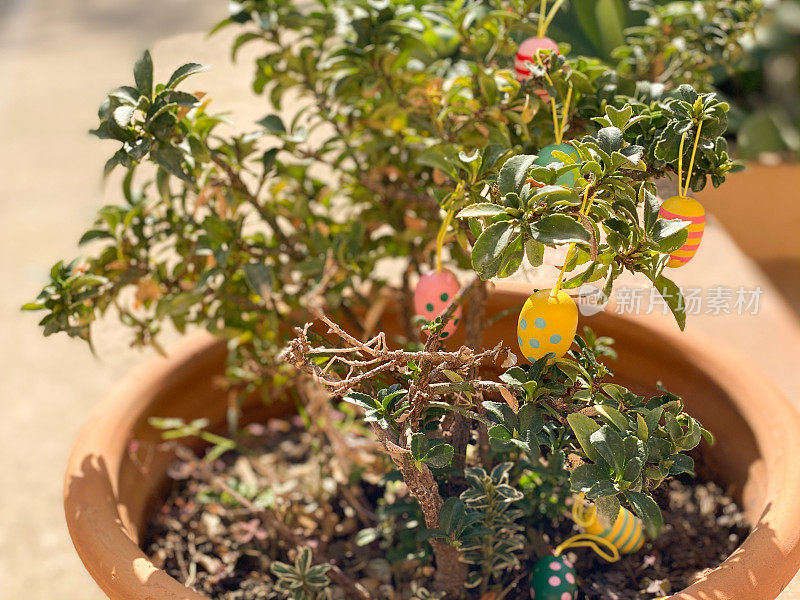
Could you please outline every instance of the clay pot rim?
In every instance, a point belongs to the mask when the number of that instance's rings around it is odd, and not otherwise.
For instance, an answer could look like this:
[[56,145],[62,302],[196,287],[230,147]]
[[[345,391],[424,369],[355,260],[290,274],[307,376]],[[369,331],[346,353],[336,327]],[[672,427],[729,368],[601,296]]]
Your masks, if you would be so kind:
[[[153,565],[128,532],[117,499],[119,465],[126,451],[132,427],[150,406],[147,400],[174,374],[224,343],[204,331],[184,337],[171,351],[167,358],[154,357],[131,371],[93,411],[80,431],[73,447],[65,474],[64,503],[68,529],[81,559],[100,587],[114,600],[208,600],[207,596],[196,593]],[[795,409],[769,381],[740,356],[720,347],[699,333],[680,333],[668,320],[633,318],[614,315],[613,320],[625,321],[690,359],[707,378],[719,386],[753,431],[760,454],[769,473],[764,514],[754,530],[762,527],[773,532],[771,540],[792,570],[782,585],[781,590],[800,565],[800,517],[793,507],[800,495],[800,470],[797,466],[800,455],[800,417]],[[730,594],[719,592],[719,587],[733,569],[746,569],[752,579],[775,577],[778,566],[765,559],[759,547],[763,542],[751,534],[728,559],[698,582],[671,596],[672,600],[735,600]],[[84,493],[78,499],[69,491],[74,478],[90,478],[84,482],[97,491],[88,502]],[[530,285],[512,282],[501,282],[494,293],[517,294],[529,292]],[[120,560],[125,560],[124,569],[135,577],[117,578]],[[105,467],[86,473],[83,468],[87,462]],[[111,559],[105,550],[113,546],[117,555]],[[792,590],[800,591],[800,583],[793,582]],[[102,537],[102,544],[92,541]]]

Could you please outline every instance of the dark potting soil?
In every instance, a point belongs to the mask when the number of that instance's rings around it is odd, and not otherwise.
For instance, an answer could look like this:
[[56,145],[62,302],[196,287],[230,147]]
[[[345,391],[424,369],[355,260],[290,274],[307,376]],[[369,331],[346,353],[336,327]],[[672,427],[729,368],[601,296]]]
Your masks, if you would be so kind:
[[[276,588],[269,567],[274,560],[287,561],[287,546],[263,520],[261,508],[265,506],[351,578],[363,584],[377,599],[398,600],[425,598],[410,582],[430,580],[432,569],[424,556],[407,554],[387,562],[387,543],[393,536],[394,517],[376,517],[376,507],[384,490],[377,485],[386,467],[375,463],[375,452],[366,438],[361,447],[348,446],[347,460],[355,464],[360,475],[356,484],[338,470],[335,453],[296,422],[291,426],[284,422],[272,422],[267,427],[252,427],[251,451],[241,455],[228,454],[212,463],[199,463],[185,450],[169,472],[175,482],[171,494],[153,519],[143,545],[153,562],[181,582],[215,600],[275,600],[287,597]],[[657,598],[683,589],[728,557],[750,532],[739,507],[717,484],[708,481],[684,479],[665,482],[655,495],[664,515],[664,529],[659,539],[646,542],[642,550],[610,565],[585,548],[569,553],[579,575],[580,597],[586,600],[632,600]],[[481,600],[516,600],[529,597],[529,570],[535,557],[521,557],[522,569],[508,573],[504,594],[487,595]],[[556,527],[543,532],[545,538],[557,543],[578,532],[566,517]],[[374,542],[358,545],[356,539],[365,527],[384,532]],[[348,599],[349,594],[333,584],[329,590],[332,599]]]

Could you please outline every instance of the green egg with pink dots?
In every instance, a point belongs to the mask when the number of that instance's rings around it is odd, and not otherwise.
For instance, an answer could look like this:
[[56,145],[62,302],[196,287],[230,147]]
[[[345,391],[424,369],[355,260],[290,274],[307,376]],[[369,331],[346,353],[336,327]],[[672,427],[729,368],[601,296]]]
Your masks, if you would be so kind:
[[577,578],[576,573],[571,562],[563,556],[547,556],[538,560],[534,565],[531,580],[531,598],[535,600],[575,600],[577,596]]

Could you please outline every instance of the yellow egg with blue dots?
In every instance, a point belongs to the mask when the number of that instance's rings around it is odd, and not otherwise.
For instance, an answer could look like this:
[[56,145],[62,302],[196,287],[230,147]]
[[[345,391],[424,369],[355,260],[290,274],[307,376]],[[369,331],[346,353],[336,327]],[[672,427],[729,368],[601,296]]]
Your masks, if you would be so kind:
[[518,322],[518,341],[521,352],[526,359],[533,362],[543,357],[552,359],[564,356],[573,342],[577,327],[578,311],[574,300],[562,290],[554,294],[552,289],[544,289],[536,292],[527,299],[520,312]]
[[616,547],[620,554],[629,554],[638,551],[644,543],[645,537],[641,520],[624,507],[620,507],[617,519],[612,526],[608,527],[599,522],[596,512],[596,508],[593,506],[586,511],[584,516],[585,520],[583,524],[586,533],[597,536],[606,540],[612,545]]

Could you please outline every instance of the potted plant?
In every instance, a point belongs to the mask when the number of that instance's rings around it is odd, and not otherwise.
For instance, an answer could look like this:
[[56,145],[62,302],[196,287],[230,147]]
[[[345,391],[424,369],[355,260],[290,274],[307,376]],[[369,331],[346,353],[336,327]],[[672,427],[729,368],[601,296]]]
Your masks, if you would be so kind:
[[[474,598],[591,596],[614,588],[613,578],[592,588],[586,583],[611,567],[573,568],[567,552],[587,544],[612,564],[659,537],[664,517],[652,494],[666,479],[695,471],[691,453],[709,434],[696,416],[718,425],[721,451],[705,450],[743,488],[740,493],[754,531],[733,557],[677,598],[748,591],[749,597],[775,597],[797,568],[799,525],[785,494],[800,489],[798,479],[767,438],[795,457],[796,414],[756,376],[744,379],[731,360],[675,336],[608,316],[595,321],[619,339],[620,366],[611,365],[611,340],[578,328],[578,309],[567,291],[597,281],[607,293],[625,270],[648,277],[683,328],[685,314],[680,290],[664,273],[691,260],[703,237],[704,211],[688,192],[721,183],[735,166],[725,150],[726,103],[691,86],[692,74],[656,87],[632,69],[570,54],[545,35],[563,2],[416,4],[339,0],[302,7],[274,0],[237,2],[223,26],[243,26],[233,48],[262,43],[253,85],[275,108],[253,132],[226,135],[205,94],[185,92],[183,81],[204,68],[191,62],[156,84],[149,52],[134,66],[134,84],[113,90],[100,108],[96,136],[122,144],[105,165],[108,174],[122,167],[124,204],[104,207],[81,241],[93,248],[88,258],[53,266],[50,283],[27,309],[44,310],[44,335],[62,331],[91,343],[91,322],[111,308],[131,328],[135,345],[156,345],[166,323],[182,332],[200,326],[226,343],[191,340],[171,358],[136,374],[87,426],[75,448],[67,477],[66,507],[74,541],[92,574],[112,598],[201,598],[154,564],[168,567],[188,585],[219,597]],[[565,250],[549,290],[487,283],[514,275],[524,260],[540,268],[546,251]],[[265,400],[269,416],[287,415],[283,400],[295,400],[306,427],[285,420],[253,429],[249,424],[266,422],[254,399]],[[168,465],[178,452],[183,465],[170,471],[183,482],[173,503],[163,503]],[[189,446],[204,441],[204,459],[153,444],[156,434]],[[655,196],[655,180],[677,174],[679,194],[662,203]],[[136,547],[156,506],[158,515],[150,560]],[[654,385],[660,376],[690,395],[691,416],[679,396]],[[768,422],[746,402],[755,389],[768,409]],[[177,535],[189,549],[191,561],[164,546]],[[203,507],[202,516],[170,518],[170,511]],[[638,595],[636,579],[616,592]],[[157,533],[166,522],[179,523],[178,531]],[[657,582],[646,593],[670,592]],[[300,485],[294,466],[311,479]],[[762,471],[742,469],[757,460]]]

